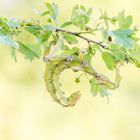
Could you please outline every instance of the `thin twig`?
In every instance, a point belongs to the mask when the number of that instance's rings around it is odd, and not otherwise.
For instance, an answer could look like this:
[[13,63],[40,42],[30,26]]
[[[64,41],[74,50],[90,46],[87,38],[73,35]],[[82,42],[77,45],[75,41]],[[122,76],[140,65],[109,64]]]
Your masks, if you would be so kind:
[[63,32],[71,34],[85,40],[89,43],[93,43],[98,45],[105,49],[106,48],[108,48],[100,42],[95,41],[80,35],[79,33],[66,30],[62,29],[56,28],[56,32]]

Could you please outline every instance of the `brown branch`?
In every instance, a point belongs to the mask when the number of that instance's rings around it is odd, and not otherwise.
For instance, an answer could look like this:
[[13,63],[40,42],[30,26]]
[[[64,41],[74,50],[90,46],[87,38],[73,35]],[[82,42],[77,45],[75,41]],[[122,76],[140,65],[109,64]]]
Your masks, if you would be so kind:
[[57,27],[55,31],[58,32],[62,32],[71,34],[85,40],[89,43],[93,43],[98,45],[105,49],[106,48],[108,48],[100,42],[95,41],[80,35],[79,33],[66,30],[58,28]]

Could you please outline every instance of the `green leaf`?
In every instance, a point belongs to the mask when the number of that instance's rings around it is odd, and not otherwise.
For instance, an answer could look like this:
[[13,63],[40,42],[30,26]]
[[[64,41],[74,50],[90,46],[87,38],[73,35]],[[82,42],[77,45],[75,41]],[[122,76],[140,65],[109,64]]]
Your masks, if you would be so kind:
[[50,31],[45,31],[41,36],[40,34],[40,38],[41,42],[47,41],[49,39],[52,34],[52,32]]
[[87,16],[88,14],[89,18],[92,14],[92,8],[89,8],[87,12]]
[[60,46],[61,50],[65,51],[69,50],[69,47],[63,44],[63,45]]
[[128,49],[132,49],[135,45],[136,44],[135,41],[131,38],[131,34],[132,36],[134,32],[132,31],[134,30],[126,29],[122,29],[124,30],[120,30],[110,31],[109,34],[110,36],[114,36],[117,44],[123,47]]
[[89,22],[92,11],[91,7],[87,12],[86,9],[85,10],[84,6],[81,6],[77,5],[73,7],[72,16],[71,18],[72,24],[80,28],[81,29],[85,27],[85,25]]
[[44,12],[40,14],[40,16],[44,16],[50,14],[50,11],[47,10],[45,11]]
[[100,86],[97,84],[97,80],[94,78],[90,80],[91,88],[90,90],[92,94],[94,97],[98,94],[100,90]]
[[36,54],[37,58],[41,58],[40,57],[42,53],[41,49],[40,44],[28,44],[28,48],[30,48],[30,50]]
[[72,22],[70,21],[66,22],[65,22],[61,25],[61,29],[62,28],[66,27],[72,24]]
[[90,80],[91,88],[92,89],[90,89],[92,94],[94,97],[98,95],[99,92],[100,94],[100,96],[103,97],[108,96],[107,88],[104,86],[99,84],[97,80],[97,79],[94,78]]
[[57,14],[55,10],[53,8],[51,4],[47,2],[46,5],[48,9],[52,15],[52,17],[53,15],[55,19],[57,15]]
[[45,25],[47,26],[43,26],[42,29],[49,31],[53,31],[51,32],[56,31],[56,28],[54,26],[50,25]]
[[47,2],[46,5],[49,11],[52,18],[55,22],[57,25],[58,23],[58,8],[56,4],[54,3],[51,4]]
[[130,57],[132,57],[135,61],[136,59],[137,63],[140,63],[140,46],[137,45],[134,49],[130,51]]
[[89,49],[93,55],[95,54],[97,50],[101,52],[102,52],[101,47],[99,45],[95,44],[94,44],[92,45],[91,45]]
[[91,62],[92,57],[91,53],[88,53],[83,56],[83,60],[88,61],[86,62]]
[[105,97],[108,96],[108,92],[106,87],[104,86],[100,86],[100,95],[101,97]]
[[120,13],[119,12],[118,18],[119,28],[123,29],[127,29],[128,28],[132,25],[133,21],[132,16],[129,16],[125,17],[124,10]]
[[70,44],[77,44],[78,42],[77,38],[75,38],[77,37],[68,33],[65,33],[64,35],[64,39]]
[[39,34],[41,29],[43,29],[39,26],[37,25],[34,25],[24,28],[31,33],[35,35],[38,35]]
[[12,48],[11,51],[11,57],[15,60],[13,61],[17,62],[16,53],[14,48]]
[[109,40],[108,39],[109,35],[108,34],[108,30],[106,29],[104,30],[102,30],[101,33],[103,41]]
[[25,57],[27,59],[31,60],[31,61],[35,59],[36,58],[38,58],[39,59],[41,55],[41,49],[39,45],[26,45],[20,42],[19,43],[20,47],[19,50]]
[[108,52],[103,52],[102,55],[102,57],[106,65],[109,70],[113,70],[115,68],[116,64],[116,60],[114,56]]
[[0,43],[4,45],[12,47],[18,49],[19,48],[19,44],[13,40],[8,36],[4,35],[6,36],[2,35],[0,35]]
[[[49,38],[52,34],[52,31],[54,31],[54,27],[50,25],[44,26],[41,28],[41,27],[37,25],[33,25],[33,26],[26,27],[25,29],[34,35],[42,42],[43,42],[49,39]],[[41,31],[42,29],[42,33]]]
[[52,7],[55,14],[56,18],[58,17],[58,8],[57,4],[53,3],[52,2]]
[[111,44],[110,47],[109,45],[111,53],[115,56],[117,62],[118,61],[122,61],[120,60],[124,61],[125,60],[125,56],[127,53],[125,49],[115,44]]
[[111,18],[108,18],[108,15],[106,11],[103,12],[100,8],[101,15],[100,19],[103,19],[107,29],[109,29],[109,25],[108,20]]
[[13,18],[14,19],[10,19],[7,24],[11,27],[14,28],[19,28],[20,27],[20,23],[17,19]]

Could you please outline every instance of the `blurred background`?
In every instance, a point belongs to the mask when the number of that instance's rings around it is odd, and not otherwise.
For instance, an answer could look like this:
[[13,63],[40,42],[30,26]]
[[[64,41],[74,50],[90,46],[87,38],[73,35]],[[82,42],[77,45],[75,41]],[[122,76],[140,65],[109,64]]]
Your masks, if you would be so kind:
[[[86,80],[83,77],[80,84],[73,83],[75,74],[70,71],[64,72],[61,77],[61,81],[65,90],[71,92],[80,89],[82,93],[82,97],[76,106],[72,108],[64,108],[52,101],[52,99],[46,89],[43,77],[45,65],[41,59],[31,62],[27,60],[21,55],[17,53],[18,62],[16,63],[10,58],[10,47],[0,46],[0,140],[95,140],[140,140],[140,69],[136,69],[134,65],[126,65],[121,70],[122,80],[120,88],[112,92],[110,99],[110,103],[108,104],[106,98],[97,97],[93,98],[90,92],[90,87]],[[71,13],[72,7],[76,4],[82,4],[88,7],[93,7],[93,16],[97,17],[99,14],[99,8],[106,10],[110,16],[113,16],[125,8],[126,14],[131,14],[134,18],[134,24],[140,24],[140,16],[139,11],[140,1],[138,0],[80,0],[53,0],[59,5],[60,13],[60,19],[64,20],[69,18]],[[37,18],[33,11],[34,7],[40,9],[44,8],[43,0],[0,0],[0,16],[12,17],[24,19],[34,17],[32,18]],[[112,74],[107,71],[104,65],[97,56],[97,60],[95,65],[99,71],[112,76]],[[70,78],[69,75],[73,75]],[[51,0],[47,2],[52,2]]]

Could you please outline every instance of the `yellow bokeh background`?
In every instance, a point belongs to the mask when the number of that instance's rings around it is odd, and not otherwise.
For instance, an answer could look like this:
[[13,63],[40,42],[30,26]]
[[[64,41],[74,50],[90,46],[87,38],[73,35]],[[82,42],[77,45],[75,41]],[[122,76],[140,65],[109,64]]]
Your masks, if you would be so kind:
[[[93,98],[90,92],[89,85],[84,77],[79,85],[73,82],[75,74],[70,71],[65,71],[61,77],[64,89],[69,92],[80,89],[83,94],[82,97],[76,106],[72,108],[64,108],[52,101],[52,100],[49,94],[46,90],[45,84],[43,80],[43,76],[45,65],[42,61],[42,59],[31,62],[25,59],[21,54],[17,54],[18,62],[16,63],[11,59],[10,52],[10,48],[5,46],[0,46],[0,140],[140,140],[140,69],[138,69],[133,65],[125,65],[121,70],[122,80],[120,88],[115,91],[112,91],[112,95],[110,97],[110,102],[108,105],[105,98],[97,97]],[[69,17],[73,6],[78,3],[86,6],[87,7],[93,7],[93,16],[97,17],[99,14],[99,8],[107,10],[110,16],[113,16],[125,8],[126,14],[131,14],[134,18],[134,24],[140,24],[140,1],[138,0],[62,0],[53,0],[59,5],[60,13],[60,19],[64,20]],[[40,9],[44,8],[43,4],[43,0],[0,0],[0,16],[19,18],[23,19],[32,17],[37,18],[33,11],[34,7]],[[94,61],[99,70],[106,74],[108,72],[104,67],[106,66],[101,62]],[[51,0],[47,2],[52,2]],[[113,75],[109,73],[108,75]]]

